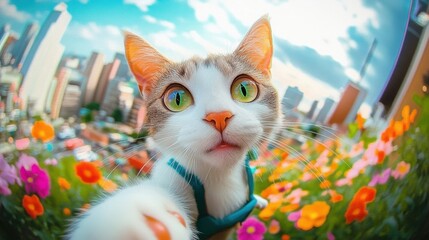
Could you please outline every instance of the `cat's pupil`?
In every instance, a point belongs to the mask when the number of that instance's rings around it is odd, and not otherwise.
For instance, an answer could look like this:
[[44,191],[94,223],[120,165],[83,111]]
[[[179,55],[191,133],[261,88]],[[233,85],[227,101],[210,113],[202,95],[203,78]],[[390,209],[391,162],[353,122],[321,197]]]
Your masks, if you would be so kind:
[[241,91],[244,97],[248,96],[247,95],[247,91],[244,85],[245,84],[240,84]]
[[180,96],[181,95],[177,92],[176,91],[175,102],[176,100],[176,105],[179,106],[181,101]]

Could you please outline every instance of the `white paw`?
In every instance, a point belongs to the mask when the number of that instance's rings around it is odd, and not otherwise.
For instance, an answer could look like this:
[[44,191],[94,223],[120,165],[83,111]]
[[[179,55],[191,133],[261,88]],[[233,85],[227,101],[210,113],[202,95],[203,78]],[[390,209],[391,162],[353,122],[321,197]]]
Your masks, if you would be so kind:
[[145,181],[138,185],[126,188],[105,199],[99,204],[91,208],[82,217],[73,227],[70,235],[72,240],[90,240],[94,239],[117,240],[184,240],[192,238],[192,232],[189,228],[190,224],[189,220],[183,212],[163,190],[159,188],[150,186],[150,182]]
[[268,204],[268,201],[260,196],[258,195],[254,195],[254,197],[255,197],[257,201],[256,206],[257,208],[261,209],[265,208]]

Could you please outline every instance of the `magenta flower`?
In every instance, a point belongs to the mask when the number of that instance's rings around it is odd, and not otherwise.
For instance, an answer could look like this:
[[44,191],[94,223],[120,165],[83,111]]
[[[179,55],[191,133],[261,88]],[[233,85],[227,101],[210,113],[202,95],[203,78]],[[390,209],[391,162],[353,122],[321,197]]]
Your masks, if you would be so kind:
[[21,184],[20,180],[17,175],[16,170],[14,166],[10,166],[3,157],[4,156],[0,154],[0,195],[10,195],[11,191],[7,185],[16,183],[20,185]]
[[297,210],[299,211],[291,212],[288,216],[288,220],[292,222],[297,222],[298,220],[301,216],[301,210]]
[[335,237],[332,232],[328,232],[327,235],[328,240],[335,240]]
[[17,169],[21,169],[23,166],[26,170],[30,170],[33,164],[38,166],[39,164],[35,158],[31,156],[24,154],[22,154],[19,158],[17,164],[16,162]]
[[45,170],[41,169],[38,165],[34,164],[33,163],[30,170],[27,170],[24,166],[20,168],[20,172],[21,178],[24,182],[25,184],[25,188],[27,193],[34,193],[38,194],[41,198],[43,198],[47,197],[50,193],[50,181],[49,176]]
[[380,174],[378,174],[374,175],[372,179],[368,185],[372,187],[377,185],[380,184],[385,184],[388,180],[390,176],[391,172],[391,169],[389,168],[385,170]]
[[237,231],[237,235],[239,240],[262,240],[265,232],[266,232],[266,228],[264,224],[256,218],[254,217],[249,217],[243,222],[241,226]]

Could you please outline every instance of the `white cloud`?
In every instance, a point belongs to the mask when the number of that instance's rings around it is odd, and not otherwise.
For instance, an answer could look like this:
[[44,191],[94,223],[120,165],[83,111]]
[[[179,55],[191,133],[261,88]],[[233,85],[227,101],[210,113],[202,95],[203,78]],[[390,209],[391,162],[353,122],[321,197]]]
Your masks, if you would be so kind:
[[90,1],[88,0],[79,0],[79,2],[81,2],[82,4],[86,4]]
[[[235,26],[230,20],[227,10],[217,1],[207,1],[193,0],[189,0],[188,3],[195,11],[195,16],[198,21],[209,24],[211,29],[216,31],[220,31],[226,34],[230,37],[234,39],[239,39],[241,35]],[[240,8],[240,10],[236,9],[236,13],[238,13],[244,8],[248,8],[248,2],[246,1]]]
[[164,20],[160,20],[159,23],[160,25],[172,30],[176,29],[175,28],[175,24],[171,22]]
[[133,4],[137,6],[140,10],[144,12],[148,11],[148,7],[152,5],[157,1],[155,0],[124,0],[124,3],[127,4]]
[[194,55],[194,53],[193,53],[186,48],[182,46],[175,41],[177,35],[174,31],[170,30],[165,30],[163,31],[157,32],[150,34],[149,35],[149,42],[154,45],[157,49],[161,49],[166,50],[170,53],[165,57],[171,58],[174,60],[178,61],[183,60],[190,57]]
[[30,14],[26,12],[22,11],[19,11],[15,5],[9,2],[9,0],[0,0],[0,14],[7,17],[11,18],[20,22],[24,22],[28,20],[30,18]]
[[169,21],[156,19],[155,17],[149,15],[145,15],[144,14],[143,19],[150,23],[155,24],[159,24],[159,25],[171,30],[174,30],[176,28],[175,24]]
[[194,30],[187,32],[183,33],[183,36],[191,40],[192,40],[203,47],[207,54],[208,53],[221,53],[225,50],[218,47],[213,44],[205,39],[198,33],[195,31]]
[[85,43],[84,45],[89,47],[93,49],[104,53],[111,52],[123,52],[123,42],[122,35],[120,30],[117,26],[111,25],[100,25],[94,22],[90,22],[86,24],[82,24],[77,22],[72,22],[68,29],[66,33],[69,36],[66,38],[71,38],[75,39],[77,38],[81,41]]
[[147,22],[152,23],[156,23],[157,21],[157,19],[152,16],[148,15],[144,15],[143,17]]
[[325,98],[331,98],[335,100],[339,98],[339,90],[332,87],[325,83],[320,81],[304,72],[298,68],[289,63],[284,63],[276,57],[273,58],[271,73],[272,71],[272,80],[274,85],[277,89],[282,98],[285,91],[288,86],[294,87],[298,87],[304,94],[304,99],[298,107],[301,110],[307,111],[309,110],[313,100],[319,100],[319,102],[323,102]]
[[[268,13],[270,17],[274,35],[279,38],[286,40],[294,45],[308,47],[313,49],[321,55],[330,56],[342,65],[346,67],[351,66],[351,58],[348,54],[347,49],[356,47],[356,43],[344,41],[349,39],[349,35],[348,30],[352,27],[356,27],[359,33],[366,37],[370,38],[368,31],[368,26],[379,27],[379,23],[375,11],[364,6],[363,1],[346,1],[338,0],[312,1],[292,0],[281,2],[277,2],[262,0],[257,0],[249,1],[245,0],[225,1],[218,0],[206,2],[199,0],[188,0],[188,4],[194,9],[197,20],[207,23],[205,29],[213,33],[226,33],[231,37],[237,37],[237,30],[229,17],[230,16],[248,28],[260,17]],[[209,21],[214,18],[214,22]],[[245,33],[240,33],[239,37]]]

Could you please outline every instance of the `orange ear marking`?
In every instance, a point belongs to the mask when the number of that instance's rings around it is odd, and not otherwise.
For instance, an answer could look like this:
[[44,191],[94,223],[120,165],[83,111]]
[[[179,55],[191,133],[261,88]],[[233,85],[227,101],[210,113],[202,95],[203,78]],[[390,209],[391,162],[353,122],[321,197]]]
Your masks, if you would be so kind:
[[269,75],[270,73],[271,64],[273,52],[272,36],[271,27],[269,21],[268,16],[263,16],[257,21],[253,25],[237,48],[234,53],[243,57],[253,64],[254,66],[265,74]]
[[168,212],[178,219],[181,224],[185,227],[186,227],[186,223],[184,219],[179,213],[172,211],[168,211]]
[[141,38],[134,34],[129,32],[124,32],[124,40],[125,54],[131,70],[135,77],[139,85],[139,89],[144,95],[150,93],[153,87],[157,80],[157,76],[163,71],[170,62],[168,59],[163,56],[154,48],[151,45]]

